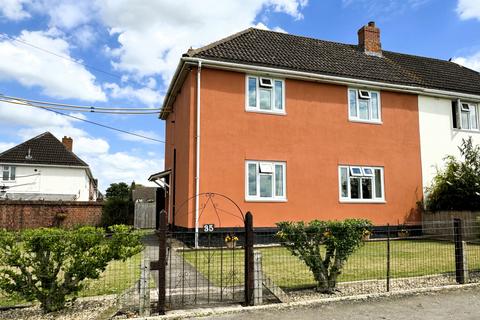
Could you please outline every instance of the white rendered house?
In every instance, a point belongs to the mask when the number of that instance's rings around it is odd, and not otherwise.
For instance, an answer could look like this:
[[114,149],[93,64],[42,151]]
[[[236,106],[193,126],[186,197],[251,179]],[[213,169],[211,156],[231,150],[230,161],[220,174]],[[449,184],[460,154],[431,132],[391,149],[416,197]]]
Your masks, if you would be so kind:
[[0,154],[0,199],[22,200],[81,201],[96,201],[98,193],[97,188],[97,182],[94,178],[88,165],[72,152],[73,139],[65,137],[60,141],[48,131]]

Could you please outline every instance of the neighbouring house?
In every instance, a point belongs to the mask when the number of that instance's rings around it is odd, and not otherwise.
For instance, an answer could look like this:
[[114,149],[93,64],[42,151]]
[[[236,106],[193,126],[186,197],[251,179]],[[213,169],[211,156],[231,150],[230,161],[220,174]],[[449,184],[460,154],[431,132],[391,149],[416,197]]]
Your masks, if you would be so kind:
[[[462,139],[470,135],[480,144],[479,118],[480,74],[452,62],[382,50],[379,29],[371,21],[358,31],[358,45],[344,44],[253,28],[248,29],[196,50],[191,49],[182,56],[167,92],[160,116],[166,123],[165,171],[152,176],[166,189],[166,206],[170,221],[179,227],[192,229],[210,222],[201,216],[201,204],[192,200],[180,214],[178,207],[188,199],[207,192],[217,192],[228,196],[243,209],[253,212],[255,227],[273,227],[277,221],[323,219],[368,218],[377,225],[396,224],[420,224],[421,218],[418,204],[444,156],[457,153],[456,147]],[[221,220],[221,227],[240,226],[241,222],[226,213]]]
[[1,153],[0,154],[0,199],[19,200],[74,201],[96,201],[98,196],[97,181],[93,176],[88,164],[73,153],[73,139],[65,136],[60,142],[51,132],[46,132]]

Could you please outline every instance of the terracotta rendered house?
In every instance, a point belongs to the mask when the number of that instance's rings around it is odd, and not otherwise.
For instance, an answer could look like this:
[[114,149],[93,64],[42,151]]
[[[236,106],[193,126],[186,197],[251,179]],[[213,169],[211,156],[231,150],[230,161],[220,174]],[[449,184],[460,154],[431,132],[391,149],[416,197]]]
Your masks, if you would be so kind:
[[[381,46],[379,29],[372,22],[358,30],[358,45],[344,44],[251,28],[199,49],[189,51],[182,56],[166,96],[160,118],[166,121],[165,171],[155,177],[165,179],[168,189],[166,206],[171,224],[192,230],[210,221],[200,215],[202,203],[193,201],[181,206],[196,195],[211,192],[227,195],[244,211],[252,211],[255,227],[273,227],[277,221],[322,219],[367,218],[377,225],[396,224],[419,224],[421,220],[417,202],[423,199],[425,190],[446,154],[456,154],[461,139],[470,135],[480,143],[478,108],[480,100],[480,74],[452,62],[386,51]],[[239,226],[242,222],[226,213],[221,219],[221,227]]]

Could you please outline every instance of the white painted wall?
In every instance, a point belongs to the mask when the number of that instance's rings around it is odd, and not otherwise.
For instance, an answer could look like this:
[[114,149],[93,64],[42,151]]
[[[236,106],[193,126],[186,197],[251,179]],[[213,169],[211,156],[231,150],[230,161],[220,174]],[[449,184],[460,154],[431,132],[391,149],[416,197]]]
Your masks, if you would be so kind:
[[4,181],[0,181],[0,185],[3,184],[12,188],[7,189],[7,193],[16,193],[14,194],[24,193],[26,197],[33,194],[58,195],[75,195],[77,201],[89,201],[90,180],[86,168],[74,168],[32,165],[16,165],[16,179],[14,182]]
[[419,96],[418,107],[419,105],[419,119],[422,165],[422,175],[424,188],[430,186],[432,179],[436,173],[436,166],[442,168],[444,164],[444,157],[450,155],[461,156],[458,147],[461,144],[462,138],[466,139],[471,136],[475,144],[480,144],[480,132],[453,129],[452,107],[451,100],[442,98],[438,98],[423,96]]

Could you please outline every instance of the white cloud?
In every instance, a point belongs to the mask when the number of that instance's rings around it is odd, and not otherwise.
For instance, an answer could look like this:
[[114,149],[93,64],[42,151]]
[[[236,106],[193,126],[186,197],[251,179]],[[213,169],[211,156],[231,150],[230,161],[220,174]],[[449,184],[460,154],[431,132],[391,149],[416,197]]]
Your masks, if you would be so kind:
[[10,143],[0,142],[0,153],[2,153],[2,152],[7,150],[15,146],[15,143]]
[[458,0],[456,11],[462,20],[475,19],[476,19],[480,20],[480,1],[476,0]]
[[179,58],[190,46],[198,47],[244,29],[253,25],[257,16],[262,9],[270,9],[276,12],[283,12],[298,20],[302,18],[301,9],[308,4],[306,0],[267,0],[221,1],[212,0],[198,1],[190,1],[186,0],[170,1],[163,0],[151,1],[103,0],[100,5],[103,22],[110,30],[111,35],[117,38],[119,46],[106,50],[113,58],[113,65],[116,69],[137,74],[141,76],[160,74],[165,82],[168,82],[176,67]]
[[466,67],[477,71],[480,72],[480,52],[478,52],[474,54],[466,57],[455,57],[451,60],[456,63]]
[[[72,98],[88,101],[105,101],[106,97],[103,91],[95,82],[95,76],[82,66],[71,61],[54,56],[9,39],[4,39],[0,44],[0,80],[13,80],[17,81],[23,85],[29,87],[37,86],[42,88],[43,93],[49,96],[63,99]],[[44,48],[66,57],[70,57],[70,53],[69,44],[64,40],[55,36],[55,29],[48,32],[37,31],[33,32],[23,30],[18,39],[39,47]]]
[[0,10],[1,16],[2,16],[10,20],[19,21],[30,17],[30,15],[24,8],[24,4],[28,1],[24,0],[0,0]]
[[284,33],[288,33],[287,31],[278,26],[273,28],[274,29],[270,29],[268,26],[261,22],[258,22],[255,26],[255,28],[265,30],[272,30],[278,32]]
[[[130,86],[121,87],[115,83],[105,83],[104,86],[105,90],[108,92],[109,96],[115,99],[120,99],[137,100],[150,107],[159,107],[164,97],[156,90],[152,89],[148,87],[144,87],[139,89],[136,89]],[[152,85],[151,81],[147,84]]]

